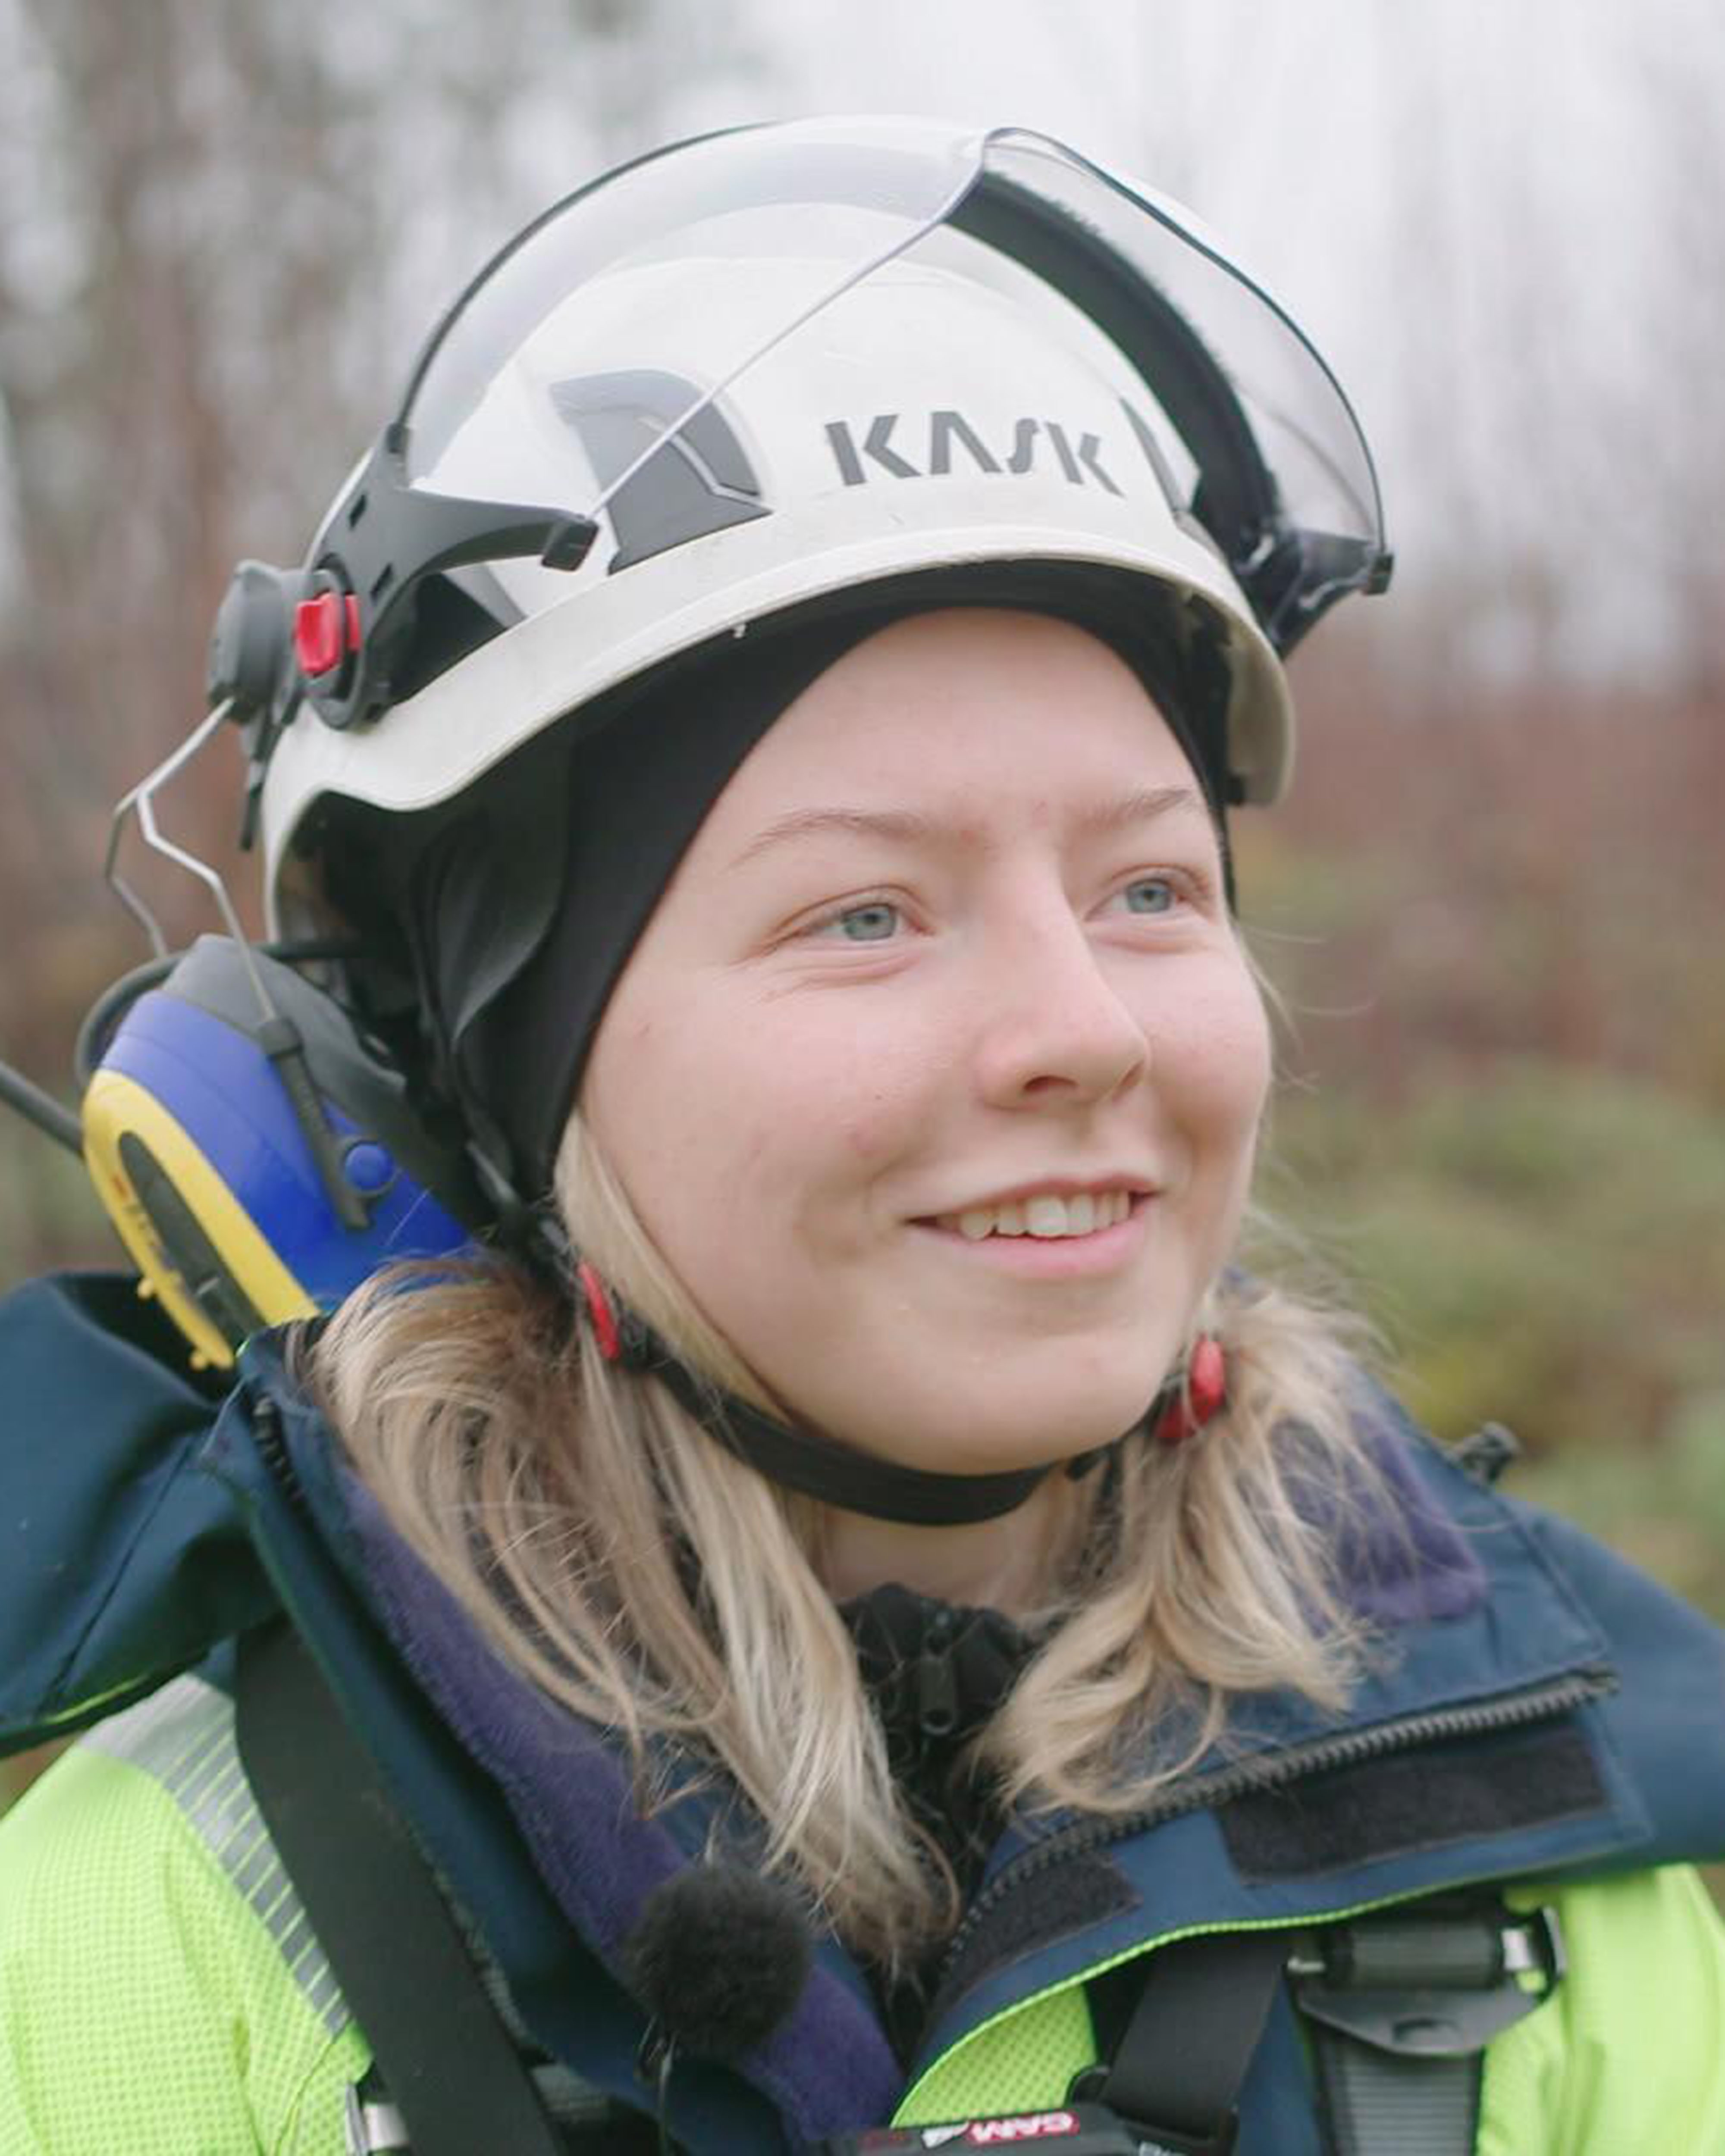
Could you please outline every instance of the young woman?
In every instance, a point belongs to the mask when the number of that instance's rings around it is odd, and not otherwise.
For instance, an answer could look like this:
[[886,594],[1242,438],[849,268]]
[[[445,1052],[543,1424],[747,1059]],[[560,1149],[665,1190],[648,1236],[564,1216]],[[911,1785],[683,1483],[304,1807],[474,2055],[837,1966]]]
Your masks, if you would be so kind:
[[249,733],[273,929],[316,975],[211,942],[100,1034],[85,1122],[157,1301],[218,1363],[244,1338],[235,1392],[184,1375],[167,1327],[110,1282],[44,1283],[0,1311],[12,1427],[0,1621],[9,1740],[95,1724],[0,1830],[0,2152],[448,2150],[1058,2145],[1089,2150],[1697,2152],[1725,2147],[1725,1951],[1693,1865],[1725,1845],[1725,1645],[1656,1587],[1427,1443],[1351,1360],[1345,1326],[1244,1265],[1237,1250],[1271,1072],[1265,1002],[1235,921],[1229,814],[1281,792],[1292,738],[1281,657],[1330,602],[1388,573],[1370,464],[1342,393],[1285,316],[1177,211],[1036,136],[834,122],[720,136],[644,161],[549,213],[469,289],[298,572],[243,568],[218,629],[212,688]]

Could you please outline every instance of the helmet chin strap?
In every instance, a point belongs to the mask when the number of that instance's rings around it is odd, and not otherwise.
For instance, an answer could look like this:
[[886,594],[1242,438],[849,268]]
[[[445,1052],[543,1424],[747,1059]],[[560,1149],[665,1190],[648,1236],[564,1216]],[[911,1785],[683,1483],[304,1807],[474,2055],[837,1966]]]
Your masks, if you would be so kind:
[[[964,1526],[1005,1517],[1021,1507],[1060,1462],[980,1475],[941,1472],[883,1459],[846,1447],[820,1434],[788,1425],[699,1377],[639,1316],[614,1298],[589,1263],[579,1260],[573,1269],[588,1322],[605,1358],[634,1374],[655,1378],[715,1441],[778,1484],[844,1510],[894,1523],[932,1527]],[[1166,1382],[1143,1414],[1109,1445],[1091,1450],[1065,1463],[1065,1472],[1075,1479],[1090,1471],[1133,1435],[1146,1431],[1163,1442],[1178,1442],[1198,1425],[1188,1404],[1189,1373],[1183,1366]],[[1198,1419],[1208,1421],[1219,1399]]]

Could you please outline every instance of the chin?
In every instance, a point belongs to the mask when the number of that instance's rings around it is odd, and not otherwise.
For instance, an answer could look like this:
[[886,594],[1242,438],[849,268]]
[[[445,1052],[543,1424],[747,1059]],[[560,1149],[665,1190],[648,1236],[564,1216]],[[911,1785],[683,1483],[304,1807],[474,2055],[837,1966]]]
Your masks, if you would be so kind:
[[[1158,1389],[1159,1379],[1150,1379],[1138,1390],[1111,1386],[1101,1398],[1093,1394],[1076,1401],[1070,1383],[1039,1406],[1035,1393],[1016,1389],[1009,1399],[975,1401],[961,1424],[952,1422],[949,1402],[918,1419],[911,1412],[896,1434],[895,1455],[922,1467],[950,1473],[983,1474],[1055,1464],[1115,1442],[1142,1417]],[[920,1435],[914,1451],[904,1443],[905,1435],[914,1430]]]

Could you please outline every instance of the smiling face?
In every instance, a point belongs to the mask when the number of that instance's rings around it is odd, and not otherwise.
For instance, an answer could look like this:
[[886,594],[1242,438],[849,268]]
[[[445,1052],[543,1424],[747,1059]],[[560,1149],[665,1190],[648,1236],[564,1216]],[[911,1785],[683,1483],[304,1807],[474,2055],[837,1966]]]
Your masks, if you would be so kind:
[[1073,626],[1032,614],[959,609],[901,620],[848,652],[791,706],[743,762],[704,822],[622,974],[597,1036],[582,1096],[587,1122],[655,1242],[701,1309],[797,1419],[882,1458],[968,1473],[1056,1460],[1116,1437],[1142,1414],[1184,1346],[1199,1298],[1226,1258],[1239,1221],[1270,1073],[1267,1024],[1225,906],[1218,839],[1190,764],[1136,676],[1109,648]]

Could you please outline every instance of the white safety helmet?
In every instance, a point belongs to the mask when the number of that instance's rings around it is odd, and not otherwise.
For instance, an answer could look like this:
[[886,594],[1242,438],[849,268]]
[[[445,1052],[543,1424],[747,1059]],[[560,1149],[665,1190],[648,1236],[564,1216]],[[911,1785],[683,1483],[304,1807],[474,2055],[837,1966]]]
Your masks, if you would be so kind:
[[455,798],[552,722],[681,653],[843,594],[965,564],[1038,563],[1142,583],[1142,604],[1175,639],[1207,639],[1224,663],[1227,792],[1235,801],[1273,802],[1291,770],[1293,719],[1279,659],[1336,598],[1386,583],[1389,565],[1371,456],[1343,390],[1290,317],[1177,206],[1039,133],[850,117],[740,129],[661,151],[604,177],[549,210],[480,272],[432,335],[396,413],[331,511],[301,571],[239,570],[213,644],[211,684],[249,730],[271,930],[296,926],[295,892],[319,804],[336,799],[405,816]]

